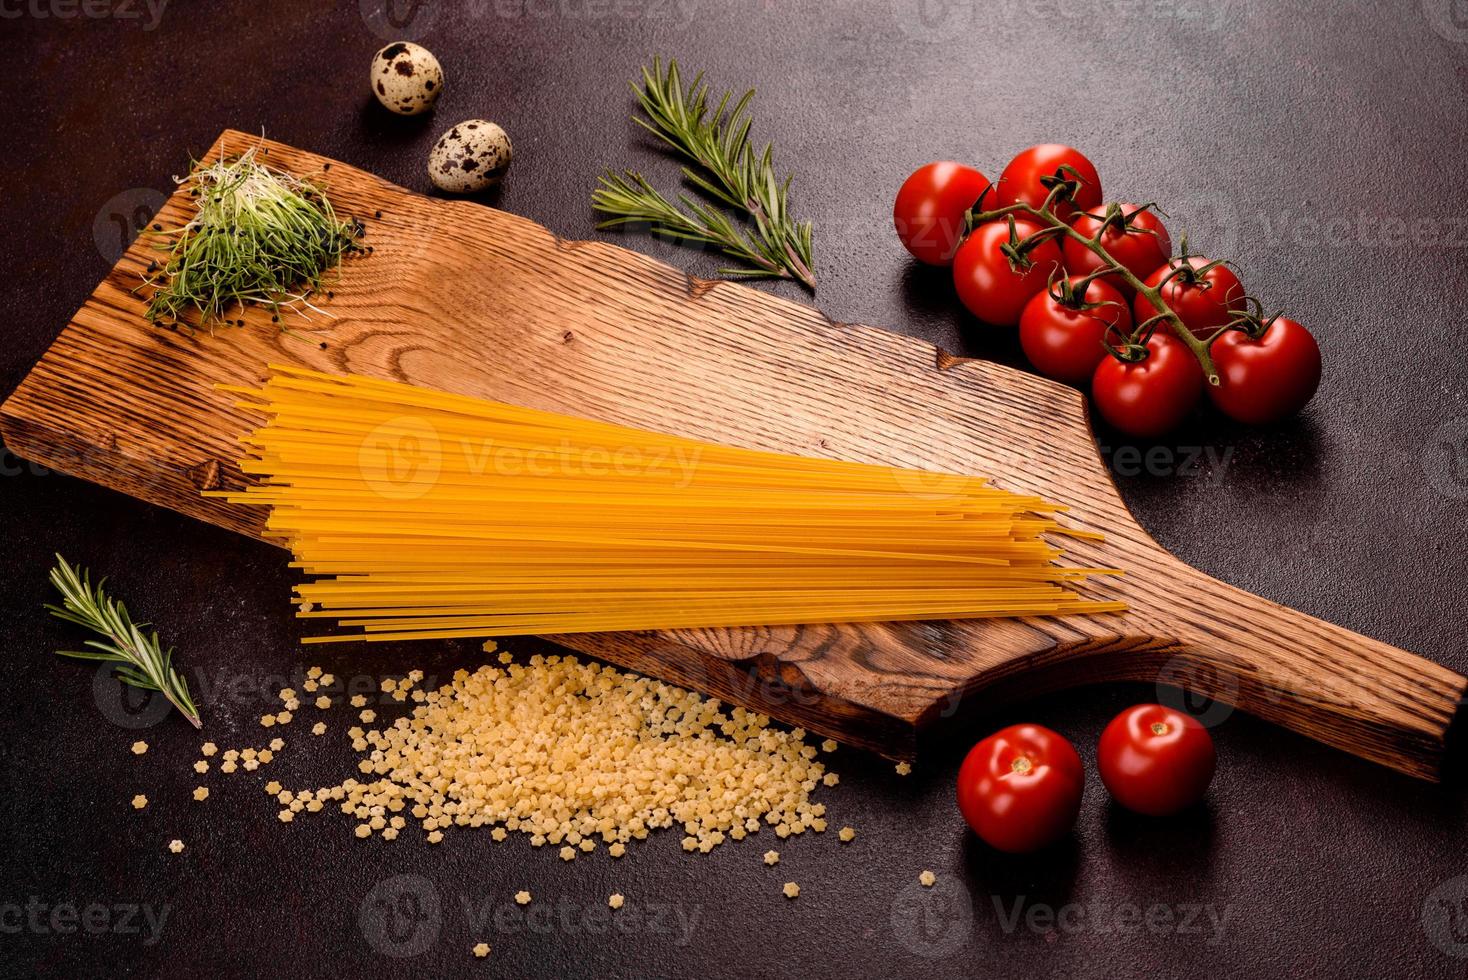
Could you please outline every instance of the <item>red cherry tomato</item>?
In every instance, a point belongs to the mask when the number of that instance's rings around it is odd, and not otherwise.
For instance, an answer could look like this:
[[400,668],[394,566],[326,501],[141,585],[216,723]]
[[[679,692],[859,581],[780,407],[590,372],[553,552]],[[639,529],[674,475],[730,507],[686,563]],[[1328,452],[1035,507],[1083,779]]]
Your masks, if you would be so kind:
[[[1172,276],[1162,288],[1162,298],[1196,336],[1206,337],[1232,320],[1235,313],[1246,308],[1244,288],[1232,270],[1224,265],[1219,265],[1201,274],[1187,272]],[[1155,289],[1173,270],[1183,267],[1183,260],[1179,257],[1156,269],[1144,279],[1145,284]],[[1134,298],[1134,319],[1138,325],[1157,314],[1153,305],[1140,295]],[[1196,270],[1206,266],[1209,260],[1191,255],[1186,261],[1187,267]]]
[[[1100,180],[1094,165],[1076,149],[1060,144],[1040,144],[1022,151],[1007,165],[996,185],[996,208],[1022,202],[1036,208],[1043,204],[1052,189],[1047,184],[1048,177],[1081,181],[1072,201],[1057,201],[1054,210],[1058,217],[1068,221],[1077,208],[1086,212],[1099,207],[1103,199]],[[1057,173],[1062,165],[1074,168],[1075,175]]]
[[1295,414],[1313,397],[1321,377],[1321,353],[1311,332],[1295,321],[1277,316],[1257,339],[1237,330],[1228,331],[1211,345],[1211,352],[1221,383],[1208,389],[1211,400],[1224,413],[1235,420],[1256,425],[1272,424]]
[[[1132,316],[1121,294],[1105,281],[1095,280],[1088,284],[1081,299],[1085,303],[1103,304],[1086,310],[1058,301],[1049,289],[1042,290],[1029,300],[1020,317],[1019,332],[1021,344],[1031,363],[1045,376],[1072,383],[1081,383],[1091,378],[1099,362],[1106,354],[1103,342],[1110,326],[1122,334],[1130,334]],[[1065,281],[1074,286],[1081,277],[1073,276]]]
[[947,266],[951,263],[964,233],[965,213],[977,202],[990,182],[976,169],[955,162],[943,161],[928,164],[913,172],[898,191],[893,210],[893,220],[899,237],[906,248],[917,259],[928,264]]
[[977,743],[967,755],[958,773],[957,800],[965,820],[978,836],[997,849],[1014,853],[1033,851],[1061,838],[1071,829],[1078,814],[1084,783],[1084,771],[1078,753],[1064,737],[1040,725],[1023,724],[1007,727]]
[[1115,800],[1126,808],[1145,815],[1162,816],[1174,814],[1200,801],[1215,774],[1216,754],[1209,732],[1194,717],[1158,704],[1142,704],[1123,711],[1104,730],[1098,746],[1098,767],[1102,781]]
[[[1136,204],[1120,204],[1121,213],[1127,220],[1124,228],[1108,223],[1099,243],[1116,261],[1142,280],[1168,261],[1171,251],[1170,238],[1160,219],[1152,210],[1141,211]],[[1069,273],[1083,275],[1102,269],[1106,265],[1094,252],[1076,240],[1067,237],[1063,248],[1066,267]],[[1101,228],[1105,217],[1105,208],[1090,212],[1077,212],[1072,224],[1075,229],[1088,237],[1094,237]],[[1134,289],[1119,274],[1104,277],[1126,296],[1131,297]]]
[[[958,249],[953,265],[955,287],[964,306],[977,317],[995,325],[1013,325],[1017,323],[1028,300],[1047,286],[1051,276],[1060,270],[1062,262],[1060,247],[1053,238],[1045,240],[1028,252],[1030,268],[1022,273],[1014,271],[1007,256],[999,249],[1011,239],[1007,220],[995,220],[978,226]],[[1032,221],[1015,219],[1016,238],[1022,239],[1041,230],[1042,226]]]
[[1098,365],[1092,379],[1093,400],[1104,418],[1117,429],[1138,438],[1156,438],[1175,428],[1199,400],[1204,381],[1202,370],[1191,350],[1171,335],[1157,332],[1146,342],[1147,356],[1138,362],[1125,362],[1109,355]]

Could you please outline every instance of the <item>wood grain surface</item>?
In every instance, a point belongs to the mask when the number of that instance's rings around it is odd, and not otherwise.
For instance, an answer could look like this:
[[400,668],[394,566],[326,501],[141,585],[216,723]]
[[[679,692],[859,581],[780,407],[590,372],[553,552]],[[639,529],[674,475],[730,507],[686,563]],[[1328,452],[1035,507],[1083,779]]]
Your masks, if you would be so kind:
[[[631,251],[602,243],[562,241],[536,223],[479,204],[426,198],[341,164],[270,141],[268,161],[299,174],[322,171],[337,209],[365,220],[372,254],[346,263],[319,315],[281,332],[260,309],[243,312],[245,327],[169,331],[146,324],[139,275],[154,255],[146,235],[135,242],[0,411],[6,444],[22,456],[239,532],[259,536],[262,513],[200,496],[199,490],[242,486],[235,440],[256,422],[212,386],[257,383],[271,361],[381,377],[728,444],[931,470],[912,492],[943,494],[942,471],[987,475],[1004,490],[1041,494],[1072,506],[1068,522],[1107,534],[1105,544],[1071,543],[1077,563],[1120,565],[1128,574],[1089,583],[1088,594],[1126,600],[1131,611],[1100,617],[726,629],[552,637],[566,646],[728,699],[894,758],[913,755],[920,734],[977,706],[1066,686],[1116,679],[1155,681],[1200,692],[1347,751],[1423,778],[1437,778],[1447,730],[1464,692],[1465,678],[1429,661],[1233,588],[1182,563],[1157,545],[1127,512],[1096,452],[1083,399],[1069,388],[990,363],[953,358],[925,343],[866,326],[833,322],[818,311],[738,284],[700,281]],[[205,159],[241,151],[259,138],[226,130]],[[167,225],[187,219],[188,203],[175,193],[157,219]]]

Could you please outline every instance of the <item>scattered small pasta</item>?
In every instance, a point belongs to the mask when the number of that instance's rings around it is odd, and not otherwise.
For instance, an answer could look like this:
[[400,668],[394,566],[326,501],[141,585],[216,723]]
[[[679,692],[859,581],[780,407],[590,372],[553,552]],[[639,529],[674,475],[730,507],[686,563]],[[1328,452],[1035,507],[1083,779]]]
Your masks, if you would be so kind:
[[193,790],[193,800],[201,802],[208,798],[210,792],[208,788],[200,785]]
[[786,883],[783,887],[783,894],[789,899],[793,899],[799,896],[800,892],[800,886],[795,882],[791,881]]
[[896,763],[895,772],[900,776],[907,776],[913,771],[911,764],[905,761]]
[[141,755],[147,752],[149,747],[147,741],[139,740],[133,743],[130,750],[136,755]]
[[[372,815],[402,811],[419,821],[433,843],[452,827],[486,827],[497,841],[516,831],[530,836],[532,845],[556,844],[564,861],[596,850],[599,837],[614,858],[626,854],[626,843],[659,829],[682,827],[683,849],[702,853],[758,830],[762,821],[789,834],[804,832],[825,810],[809,798],[826,771],[800,739],[804,732],[775,729],[767,717],[669,685],[570,656],[536,655],[524,663],[457,671],[447,685],[431,691],[405,715],[377,729],[354,726],[348,733],[359,753],[358,778],[314,790],[316,798],[333,800],[359,819],[355,833],[362,838],[383,830]],[[409,691],[424,675],[416,670],[403,680],[383,682],[393,695]],[[371,708],[359,712],[365,724],[379,721]]]
[[618,893],[614,893],[609,898],[608,903],[610,907],[615,910],[623,907],[625,901],[624,896]]
[[177,854],[182,852],[185,848],[184,843],[179,839],[175,839],[169,842],[168,848],[172,853]]
[[132,799],[131,804],[134,809],[141,810],[147,806],[148,800],[146,796],[142,794],[137,794]]
[[484,958],[489,955],[491,948],[489,944],[481,941],[472,948],[473,955],[478,958]]
[[925,887],[932,887],[936,881],[936,875],[930,870],[924,870],[919,876],[920,883]]
[[530,904],[532,900],[531,893],[527,890],[521,890],[516,893],[515,898],[516,903],[522,906]]

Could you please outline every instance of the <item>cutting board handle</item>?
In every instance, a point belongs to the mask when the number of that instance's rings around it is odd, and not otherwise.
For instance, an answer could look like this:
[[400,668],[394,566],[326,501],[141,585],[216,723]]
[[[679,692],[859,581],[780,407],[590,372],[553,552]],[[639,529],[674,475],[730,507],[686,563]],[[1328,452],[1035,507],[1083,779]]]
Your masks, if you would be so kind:
[[1158,682],[1193,690],[1346,751],[1421,778],[1438,779],[1448,729],[1461,704],[1468,678],[1409,652],[1277,604],[1217,580],[1174,559],[1170,591],[1159,598],[1155,614],[1171,622],[1178,642],[1156,672]]

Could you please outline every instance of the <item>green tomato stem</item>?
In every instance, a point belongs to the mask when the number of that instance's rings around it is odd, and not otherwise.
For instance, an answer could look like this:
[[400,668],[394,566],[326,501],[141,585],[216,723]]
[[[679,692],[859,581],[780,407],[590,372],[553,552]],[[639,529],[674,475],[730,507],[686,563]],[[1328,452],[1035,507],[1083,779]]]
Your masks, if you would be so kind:
[[[972,225],[1020,214],[1027,216],[1047,226],[1040,234],[1048,236],[1063,235],[1083,245],[1100,258],[1107,267],[1100,274],[1114,273],[1124,280],[1159,313],[1147,322],[1154,325],[1159,317],[1171,327],[1173,335],[1190,349],[1198,361],[1208,384],[1218,386],[1220,380],[1209,349],[1209,343],[1196,337],[1163,299],[1161,289],[1149,286],[1119,262],[1100,244],[1099,237],[1093,238],[1084,235],[1053,213],[1053,205],[1060,187],[1056,186],[1039,209],[1023,202],[996,209],[971,214]],[[1134,343],[1141,343],[1144,339],[1139,325],[1129,339]]]

